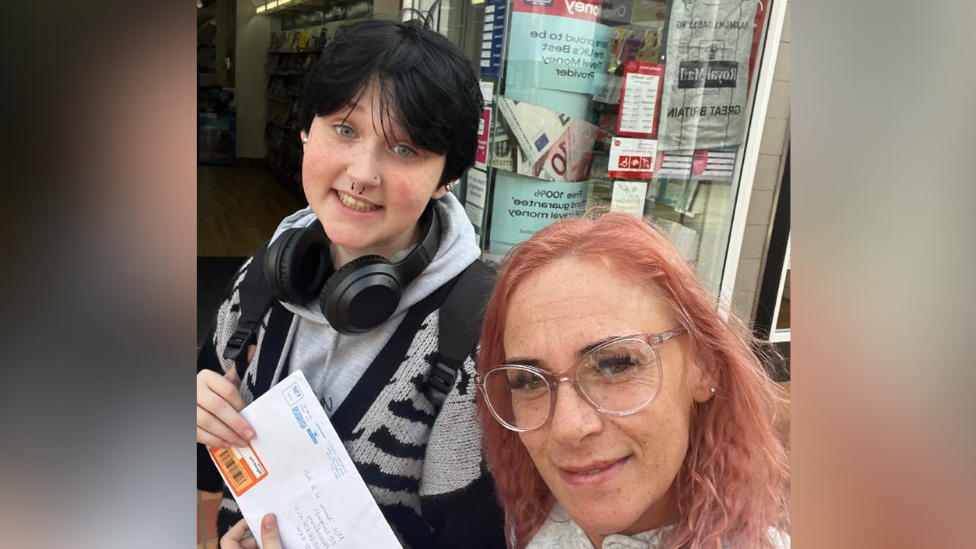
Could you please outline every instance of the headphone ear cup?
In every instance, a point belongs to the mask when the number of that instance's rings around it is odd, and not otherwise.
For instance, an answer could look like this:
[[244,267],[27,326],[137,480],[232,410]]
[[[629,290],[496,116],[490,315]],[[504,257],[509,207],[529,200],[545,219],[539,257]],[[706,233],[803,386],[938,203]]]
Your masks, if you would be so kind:
[[312,228],[290,229],[283,232],[270,246],[265,256],[264,273],[275,297],[281,301],[302,305],[309,303],[317,296],[332,269],[327,237],[322,229]]
[[389,318],[396,310],[402,294],[402,289],[393,265],[385,258],[375,255],[371,255],[355,259],[344,266],[331,276],[323,288],[319,298],[321,310],[332,327],[342,333],[350,334],[361,333],[371,330]]

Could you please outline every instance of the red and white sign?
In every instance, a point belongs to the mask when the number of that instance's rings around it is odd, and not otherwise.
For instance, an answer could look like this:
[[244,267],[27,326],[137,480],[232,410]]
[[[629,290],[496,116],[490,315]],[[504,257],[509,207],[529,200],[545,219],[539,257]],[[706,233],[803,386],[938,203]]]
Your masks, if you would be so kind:
[[514,0],[513,5],[514,12],[531,13],[567,17],[579,20],[596,22],[600,19],[602,0]]
[[659,106],[663,81],[664,65],[632,61],[627,61],[625,65],[617,123],[617,135],[639,137],[656,138],[659,115]]
[[628,178],[652,178],[657,146],[657,141],[650,139],[638,139],[615,137],[611,144],[608,173],[611,177]]
[[490,106],[483,109],[482,119],[479,122],[479,127],[475,163],[478,168],[485,170],[486,168],[490,127],[491,111]]

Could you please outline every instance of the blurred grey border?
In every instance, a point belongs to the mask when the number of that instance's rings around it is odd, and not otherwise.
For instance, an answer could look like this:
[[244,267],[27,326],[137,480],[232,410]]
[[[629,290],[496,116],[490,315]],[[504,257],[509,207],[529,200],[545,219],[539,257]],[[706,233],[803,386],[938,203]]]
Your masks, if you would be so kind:
[[[62,2],[5,7],[3,152],[8,166],[0,208],[5,256],[1,271],[3,368],[0,401],[0,530],[9,547],[191,547],[196,529],[192,420],[195,308],[194,63],[192,3]],[[954,547],[972,544],[976,491],[974,436],[973,276],[976,190],[973,2],[852,2],[792,0],[793,279],[792,407],[793,536],[799,547]]]

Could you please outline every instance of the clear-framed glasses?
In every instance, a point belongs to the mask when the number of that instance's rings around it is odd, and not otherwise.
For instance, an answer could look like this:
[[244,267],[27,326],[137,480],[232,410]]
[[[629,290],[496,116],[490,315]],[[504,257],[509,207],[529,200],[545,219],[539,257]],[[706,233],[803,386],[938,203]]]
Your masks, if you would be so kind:
[[612,416],[626,416],[639,412],[651,404],[660,391],[662,384],[662,366],[655,347],[686,331],[683,326],[661,333],[624,336],[603,343],[588,351],[570,368],[558,375],[534,366],[515,364],[498,365],[475,377],[476,384],[480,389],[492,414],[504,427],[517,432],[532,431],[546,424],[552,416],[559,382],[572,381],[581,396],[601,413]]

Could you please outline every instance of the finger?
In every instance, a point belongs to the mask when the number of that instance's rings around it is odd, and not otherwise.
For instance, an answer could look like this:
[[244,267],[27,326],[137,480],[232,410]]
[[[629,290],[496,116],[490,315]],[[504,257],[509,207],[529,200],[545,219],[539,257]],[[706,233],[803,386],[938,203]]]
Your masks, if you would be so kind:
[[[254,430],[239,412],[243,407],[243,403],[235,388],[233,392],[237,404],[226,400],[224,396],[215,391],[206,391],[198,392],[198,405],[211,414],[227,426],[235,431],[239,437],[249,440],[255,437]],[[222,378],[222,383],[228,386],[231,384]]]
[[221,440],[225,441],[225,446],[233,445],[240,447],[246,446],[247,442],[221,420],[199,405],[197,407],[197,424],[198,428]]
[[248,530],[248,527],[245,520],[241,518],[220,540],[219,545],[221,549],[243,549],[241,541]]
[[251,363],[253,359],[256,349],[256,345],[249,345],[248,350],[247,359],[248,363]]
[[245,537],[240,543],[241,549],[258,549],[257,539],[253,537]]
[[225,373],[223,377],[234,385],[239,388],[241,380],[237,373],[237,369],[236,365],[234,365],[229,369]]
[[[233,384],[228,378],[224,376],[213,378],[209,377],[205,379],[207,386],[214,393],[230,404],[238,411],[242,409],[245,405],[240,395],[239,388],[239,379],[237,385]],[[236,376],[236,368],[231,368],[228,372],[235,372],[233,375]]]
[[269,513],[262,518],[261,531],[261,538],[264,549],[282,549],[277,523],[276,518],[274,514]]

